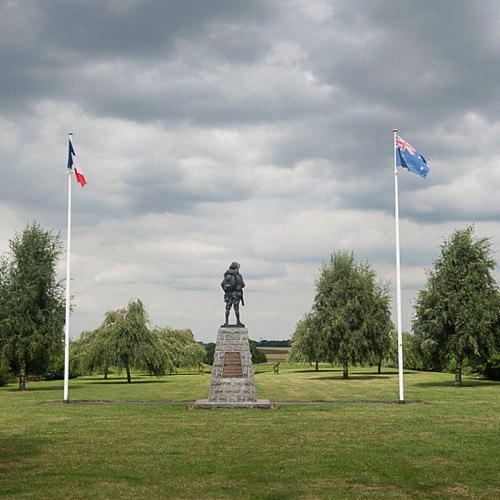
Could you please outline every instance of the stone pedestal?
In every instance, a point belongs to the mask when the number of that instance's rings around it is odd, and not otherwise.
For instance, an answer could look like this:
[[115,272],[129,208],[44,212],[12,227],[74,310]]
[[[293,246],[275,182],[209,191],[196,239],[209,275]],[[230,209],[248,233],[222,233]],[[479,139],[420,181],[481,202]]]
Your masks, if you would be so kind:
[[248,338],[248,331],[245,327],[229,326],[219,328],[217,338],[208,400],[199,400],[194,403],[194,408],[271,408],[271,403],[267,400],[257,400],[254,375]]

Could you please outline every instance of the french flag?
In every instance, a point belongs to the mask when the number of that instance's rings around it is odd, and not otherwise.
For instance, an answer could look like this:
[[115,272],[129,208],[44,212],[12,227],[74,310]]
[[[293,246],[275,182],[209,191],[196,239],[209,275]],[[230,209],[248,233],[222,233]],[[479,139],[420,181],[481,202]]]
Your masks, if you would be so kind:
[[87,184],[85,177],[78,163],[74,149],[70,137],[69,141],[69,145],[68,160],[67,168],[73,170],[75,174],[75,177],[78,183],[83,187]]

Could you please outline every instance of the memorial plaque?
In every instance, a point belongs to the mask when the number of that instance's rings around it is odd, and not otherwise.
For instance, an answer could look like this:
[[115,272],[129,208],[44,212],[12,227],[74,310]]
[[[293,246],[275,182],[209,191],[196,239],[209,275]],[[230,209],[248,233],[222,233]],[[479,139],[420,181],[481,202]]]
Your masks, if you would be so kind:
[[194,408],[212,409],[217,408],[273,408],[272,404],[267,400],[257,398],[247,329],[242,326],[226,326],[218,328],[217,338],[208,399],[197,400],[194,404]]
[[225,378],[243,378],[243,372],[240,353],[238,352],[226,352],[224,356],[224,361],[222,377]]

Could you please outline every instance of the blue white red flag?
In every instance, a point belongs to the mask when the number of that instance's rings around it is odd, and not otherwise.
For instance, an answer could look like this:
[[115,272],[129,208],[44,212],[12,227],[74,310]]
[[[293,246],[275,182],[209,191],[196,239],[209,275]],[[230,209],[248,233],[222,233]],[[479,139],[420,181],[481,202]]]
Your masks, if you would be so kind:
[[67,168],[74,171],[76,180],[80,183],[83,188],[87,183],[84,175],[78,163],[74,149],[70,138],[69,142],[68,161]]
[[429,172],[429,168],[425,159],[417,150],[406,141],[401,138],[400,136],[396,135],[396,165],[401,166],[418,175],[425,178]]

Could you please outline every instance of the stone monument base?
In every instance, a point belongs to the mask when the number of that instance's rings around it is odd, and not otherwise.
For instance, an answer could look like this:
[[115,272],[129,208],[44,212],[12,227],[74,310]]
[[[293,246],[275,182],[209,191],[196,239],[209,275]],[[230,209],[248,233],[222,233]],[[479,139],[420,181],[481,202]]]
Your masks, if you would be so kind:
[[216,408],[272,408],[271,403],[267,400],[257,399],[254,376],[248,337],[248,331],[245,327],[233,325],[220,327],[218,331],[208,399],[204,400],[199,400],[194,403],[193,408],[211,409]]
[[254,402],[222,402],[214,401],[212,402],[207,399],[202,400],[197,400],[192,406],[192,408],[209,409],[222,409],[226,408],[241,409],[267,409],[274,408],[274,406],[269,400],[265,399],[259,399]]

